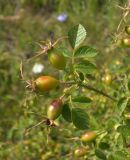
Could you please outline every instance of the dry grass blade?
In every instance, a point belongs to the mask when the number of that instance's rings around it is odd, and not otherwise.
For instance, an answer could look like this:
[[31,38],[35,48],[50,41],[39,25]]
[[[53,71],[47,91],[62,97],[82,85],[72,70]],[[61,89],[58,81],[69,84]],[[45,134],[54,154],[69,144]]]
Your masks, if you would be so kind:
[[122,26],[123,20],[125,23],[125,19],[129,13],[129,11],[126,11],[123,16],[119,23],[117,28],[117,32],[119,31],[121,24]]
[[21,59],[20,68],[20,76],[22,80],[24,80],[23,69],[23,63]]

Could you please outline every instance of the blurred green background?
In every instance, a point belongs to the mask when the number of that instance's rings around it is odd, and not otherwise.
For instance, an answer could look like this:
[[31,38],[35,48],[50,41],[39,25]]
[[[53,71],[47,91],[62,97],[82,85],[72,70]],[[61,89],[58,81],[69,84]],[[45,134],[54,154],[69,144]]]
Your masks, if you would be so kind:
[[[120,71],[121,73],[126,65],[127,67],[129,61],[128,57],[128,53],[121,48],[113,48],[114,39],[114,35],[122,15],[122,11],[116,5],[124,6],[127,1],[125,0],[46,0],[0,0],[0,159],[3,160],[65,160],[72,159],[67,157],[64,155],[71,153],[70,148],[73,148],[76,144],[72,140],[71,144],[68,137],[80,135],[81,131],[74,132],[70,132],[69,128],[72,128],[72,125],[68,126],[66,122],[57,129],[52,129],[51,133],[49,133],[49,143],[46,142],[48,130],[43,126],[34,129],[25,138],[23,135],[23,130],[29,126],[37,123],[42,119],[42,115],[45,115],[45,108],[52,97],[57,97],[60,93],[48,93],[40,98],[26,91],[24,82],[21,81],[19,68],[21,59],[26,59],[34,55],[39,48],[36,43],[42,40],[50,39],[54,41],[59,37],[66,36],[69,29],[73,25],[81,23],[86,28],[88,33],[88,37],[85,42],[85,43],[93,46],[99,50],[99,54],[96,59],[96,63],[100,72],[99,78],[108,68],[113,75],[113,67],[117,64],[122,65]],[[40,63],[45,66],[42,74],[59,75],[57,71],[50,66],[46,59],[41,58],[24,65],[24,74],[28,79],[32,77],[36,77],[39,75],[32,72],[32,68],[36,63]],[[58,16],[64,14],[67,16],[64,22],[57,20]],[[56,123],[63,122],[62,118]],[[62,45],[69,45],[66,43],[62,42]],[[74,127],[71,131],[75,131]],[[68,130],[64,129],[68,127]]]

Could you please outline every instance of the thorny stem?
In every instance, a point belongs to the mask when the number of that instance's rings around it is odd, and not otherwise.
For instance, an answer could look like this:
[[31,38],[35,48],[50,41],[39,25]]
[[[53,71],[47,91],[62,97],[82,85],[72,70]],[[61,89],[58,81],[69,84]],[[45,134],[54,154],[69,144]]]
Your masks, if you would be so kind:
[[[49,44],[45,44],[45,46],[43,46],[39,43],[37,43],[40,47],[42,50],[36,53],[39,53],[27,60],[27,62],[28,62],[32,61],[31,60],[36,58],[44,54],[45,54],[54,47],[57,43],[63,39],[69,38],[66,36],[58,38],[53,44],[50,40],[48,43]],[[45,43],[46,42],[42,41],[43,42]]]
[[99,90],[95,88],[90,85],[86,84],[79,82],[81,83],[71,82],[62,82],[60,83],[64,84],[68,85],[66,84],[71,85],[76,84],[80,87],[87,88],[89,90],[91,90],[106,97],[114,101],[118,101],[113,97],[112,97],[106,93],[101,90]]
[[116,99],[107,94],[101,90],[99,90],[89,85],[85,84],[81,84],[78,86],[84,87],[88,89],[98,93],[114,101],[118,101]]

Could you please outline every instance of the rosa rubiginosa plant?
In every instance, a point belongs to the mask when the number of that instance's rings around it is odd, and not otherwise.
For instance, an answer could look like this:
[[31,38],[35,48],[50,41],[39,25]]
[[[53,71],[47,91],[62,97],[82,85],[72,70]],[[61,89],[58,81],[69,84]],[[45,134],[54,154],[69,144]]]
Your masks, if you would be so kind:
[[[60,78],[55,76],[49,75],[40,75],[33,80],[27,80],[27,88],[31,89],[33,93],[40,97],[39,95],[49,94],[51,92],[57,92],[57,97],[51,100],[46,108],[46,112],[42,121],[32,127],[26,129],[24,133],[28,133],[31,129],[43,124],[50,130],[57,127],[57,123],[61,123],[65,121],[71,125],[68,129],[73,132],[74,130],[79,131],[77,135],[72,137],[68,142],[74,144],[72,149],[70,149],[70,153],[64,156],[70,159],[82,159],[95,160],[99,159],[106,160],[124,160],[130,159],[130,152],[128,148],[128,143],[126,139],[129,138],[129,132],[128,128],[129,120],[130,115],[125,113],[126,106],[130,105],[128,96],[118,97],[113,94],[113,89],[109,87],[110,93],[104,91],[104,85],[108,87],[112,82],[113,80],[108,74],[106,80],[110,79],[111,83],[106,83],[102,80],[100,83],[104,83],[100,85],[96,78],[99,72],[95,63],[95,57],[98,53],[97,49],[92,46],[88,45],[82,45],[82,44],[87,36],[87,32],[85,28],[80,24],[72,27],[68,32],[68,36],[62,37],[53,43],[49,42],[43,42],[38,43],[41,49],[36,55],[28,60],[26,61],[36,60],[36,58],[46,55],[49,63],[52,67],[60,73]],[[101,108],[105,106],[106,98],[109,102],[109,103],[114,109],[107,108],[103,109],[102,113],[102,117],[98,121],[99,109],[95,108],[96,112],[87,108],[94,105],[100,107],[99,104],[95,104],[97,99],[100,101]],[[69,43],[68,47],[59,47],[58,43],[63,40]],[[127,86],[127,95],[129,95],[130,85],[124,85]],[[21,64],[21,75],[23,79],[22,67]],[[107,116],[105,114],[107,111],[110,112]],[[63,124],[60,126],[63,127]]]

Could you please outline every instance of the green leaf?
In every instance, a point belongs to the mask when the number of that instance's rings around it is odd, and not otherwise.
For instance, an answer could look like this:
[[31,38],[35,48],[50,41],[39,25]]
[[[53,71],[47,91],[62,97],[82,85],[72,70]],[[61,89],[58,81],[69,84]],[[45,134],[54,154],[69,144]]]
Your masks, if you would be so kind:
[[78,74],[81,81],[84,81],[84,77],[85,78],[83,73],[81,72],[78,73]]
[[72,118],[73,124],[74,124],[76,128],[81,129],[81,130],[88,129],[89,122],[89,118],[86,112],[83,110],[79,108],[73,108],[72,111]]
[[71,112],[70,108],[68,104],[64,104],[63,107],[62,111],[62,115],[65,120],[69,122],[72,122],[71,113]]
[[122,125],[118,127],[117,130],[119,132],[125,137],[129,136],[130,135],[130,131],[129,126],[125,125]]
[[127,106],[128,100],[126,97],[122,97],[124,98],[119,99],[118,104],[117,104],[119,108],[120,115],[122,115],[122,114]]
[[128,82],[128,88],[130,92],[130,82]]
[[68,49],[64,47],[59,47],[61,48],[57,48],[57,51],[61,52],[65,57],[71,57],[71,54]]
[[103,150],[97,149],[95,151],[95,155],[102,160],[106,160],[107,159],[105,154],[103,154],[105,153],[101,151]]
[[97,51],[97,50],[89,46],[83,46],[79,48],[78,48],[75,53],[74,56],[76,57],[85,58],[86,57],[87,58],[96,56],[98,52]]
[[113,153],[109,156],[108,160],[128,160],[126,157],[128,156],[124,153],[122,152],[124,151],[117,151]]
[[83,61],[78,64],[77,64],[74,66],[76,71],[79,71],[83,73],[84,74],[92,74],[96,69],[96,65],[90,62],[90,61],[85,60]]
[[81,96],[80,98],[79,96],[77,97],[72,99],[72,101],[82,103],[91,103],[92,101],[90,98]]
[[71,45],[73,49],[77,48],[84,40],[86,37],[86,31],[84,27],[80,24],[79,24],[75,26],[70,29],[68,33],[68,37],[70,44]]
[[110,145],[106,142],[100,142],[99,147],[104,150],[105,150],[110,148]]

